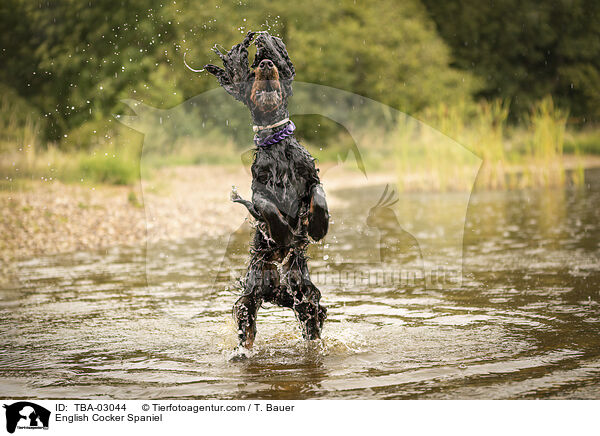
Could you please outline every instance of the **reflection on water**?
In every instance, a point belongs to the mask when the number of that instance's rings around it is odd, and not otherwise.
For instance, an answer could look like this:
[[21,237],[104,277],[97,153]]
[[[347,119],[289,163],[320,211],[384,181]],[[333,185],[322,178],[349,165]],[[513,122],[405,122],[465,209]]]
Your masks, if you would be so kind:
[[[20,261],[20,287],[0,290],[0,376],[3,396],[37,398],[255,398],[274,399],[327,398],[600,398],[600,171],[590,171],[587,189],[474,194],[469,205],[464,241],[465,277],[461,286],[451,290],[428,290],[417,283],[410,287],[395,283],[361,283],[342,275],[328,283],[326,274],[348,265],[367,272],[382,266],[419,268],[422,256],[410,237],[407,251],[387,249],[376,264],[367,258],[355,228],[344,225],[344,217],[369,214],[369,210],[349,209],[335,211],[331,237],[322,245],[312,248],[312,267],[329,310],[322,342],[304,343],[291,311],[271,306],[261,309],[255,356],[245,362],[231,363],[226,359],[236,340],[230,313],[235,291],[228,290],[227,280],[206,266],[208,257],[219,254],[209,240],[175,243],[162,247],[166,256],[151,259],[162,275],[147,287],[145,274],[146,250],[120,247],[99,253],[76,253]],[[246,258],[244,245],[233,238],[228,261],[242,269]],[[418,240],[437,237],[415,222],[408,232]],[[438,256],[455,257],[459,254],[441,246]],[[338,192],[339,197],[366,195],[362,192]],[[402,197],[394,210],[401,215]],[[383,187],[379,187],[373,197],[378,199]],[[243,232],[238,241],[248,241]]]

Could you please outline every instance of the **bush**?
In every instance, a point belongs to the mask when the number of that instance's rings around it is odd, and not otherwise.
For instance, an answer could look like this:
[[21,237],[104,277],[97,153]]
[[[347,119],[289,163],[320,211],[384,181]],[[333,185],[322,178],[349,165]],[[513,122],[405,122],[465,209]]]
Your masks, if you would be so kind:
[[596,130],[587,130],[574,133],[572,132],[566,136],[564,144],[564,153],[575,154],[579,153],[584,154],[600,154],[600,131]]
[[131,184],[137,179],[139,179],[139,159],[136,159],[131,153],[124,150],[119,152],[111,148],[107,149],[99,149],[95,151],[90,155],[83,157],[79,160],[78,171],[78,176],[83,179],[89,181],[119,185],[126,185]]

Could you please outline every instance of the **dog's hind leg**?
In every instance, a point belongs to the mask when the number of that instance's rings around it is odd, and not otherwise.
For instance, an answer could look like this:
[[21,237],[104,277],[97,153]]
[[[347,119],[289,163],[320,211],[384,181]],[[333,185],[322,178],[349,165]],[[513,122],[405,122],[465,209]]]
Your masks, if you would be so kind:
[[273,292],[274,293],[264,300],[281,306],[293,309],[296,316],[301,325],[303,337],[308,340],[319,339],[324,321],[326,317],[326,308],[319,304],[320,293],[316,287],[310,283],[314,287],[309,292],[305,289],[298,287],[289,288],[285,286],[281,286]]
[[304,339],[309,340],[321,339],[321,333],[324,321],[326,317],[326,308],[319,303],[321,295],[319,290],[312,283],[303,285],[302,292],[297,294],[293,308],[297,318],[301,325]]
[[272,294],[274,289],[279,285],[279,275],[275,266],[271,263],[255,257],[251,261],[245,279],[245,293],[235,302],[233,310],[234,318],[237,324],[239,345],[247,349],[252,348],[256,335],[256,322],[258,311],[265,297]]
[[[309,275],[308,268],[304,254],[295,254],[286,266],[284,275],[289,294],[292,300],[291,306],[295,313],[296,317],[301,325],[303,337],[307,340],[314,340],[321,338],[321,333],[327,310],[324,306],[320,305],[321,294],[317,287],[311,281]],[[287,302],[290,299],[280,296],[280,299]]]
[[256,321],[258,310],[262,302],[257,299],[255,295],[250,294],[248,295],[244,295],[238,299],[234,305],[233,312],[235,321],[236,321],[238,332],[239,345],[247,349],[251,349],[255,340],[256,332]]

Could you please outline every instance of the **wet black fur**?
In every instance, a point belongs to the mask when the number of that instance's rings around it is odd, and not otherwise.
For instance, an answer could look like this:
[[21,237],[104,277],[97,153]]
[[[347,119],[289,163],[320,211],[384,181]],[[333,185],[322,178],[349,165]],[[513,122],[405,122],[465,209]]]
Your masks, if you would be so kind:
[[[256,319],[258,310],[264,301],[293,309],[302,327],[303,336],[307,339],[319,339],[327,310],[319,304],[321,294],[310,279],[305,252],[310,239],[321,240],[327,232],[329,216],[324,194],[313,157],[294,137],[290,136],[275,144],[265,147],[257,147],[252,167],[252,201],[247,201],[233,193],[232,200],[244,205],[258,222],[251,248],[251,260],[246,274],[242,281],[243,293],[234,306],[234,314],[238,327],[240,346],[251,347],[256,333]],[[254,105],[250,97],[256,74],[248,65],[248,48],[256,34],[250,32],[243,41],[226,53],[215,50],[223,60],[224,68],[207,65],[206,70],[216,76],[225,90],[235,98],[249,107],[255,125],[270,125],[288,117],[287,100],[292,94],[292,81],[295,75],[295,71],[282,41],[265,33],[260,34],[256,39],[257,53],[251,68],[259,67],[260,62],[265,59],[271,60],[277,69],[282,92],[282,103],[274,110],[267,112]],[[261,140],[286,126],[282,126],[258,132]]]

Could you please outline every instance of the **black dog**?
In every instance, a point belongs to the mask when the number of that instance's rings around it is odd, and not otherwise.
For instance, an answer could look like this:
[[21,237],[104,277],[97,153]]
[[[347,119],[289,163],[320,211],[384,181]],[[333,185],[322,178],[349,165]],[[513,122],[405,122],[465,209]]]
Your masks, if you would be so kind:
[[256,150],[252,170],[252,201],[243,200],[236,192],[232,192],[232,200],[245,206],[258,223],[252,245],[250,263],[246,274],[242,281],[243,293],[234,306],[234,316],[237,322],[240,347],[251,348],[255,337],[257,312],[264,301],[293,309],[301,325],[304,339],[319,339],[327,310],[319,304],[321,293],[310,280],[305,252],[310,239],[319,240],[327,234],[329,217],[325,196],[313,158],[293,136],[294,124],[288,119],[287,100],[292,94],[291,85],[295,72],[283,42],[265,32],[256,37],[257,52],[252,67],[248,63],[248,48],[257,33],[249,32],[242,43],[235,45],[227,54],[215,49],[223,61],[224,69],[211,65],[205,65],[206,70],[217,77],[221,86],[231,95],[249,108],[254,124]]

